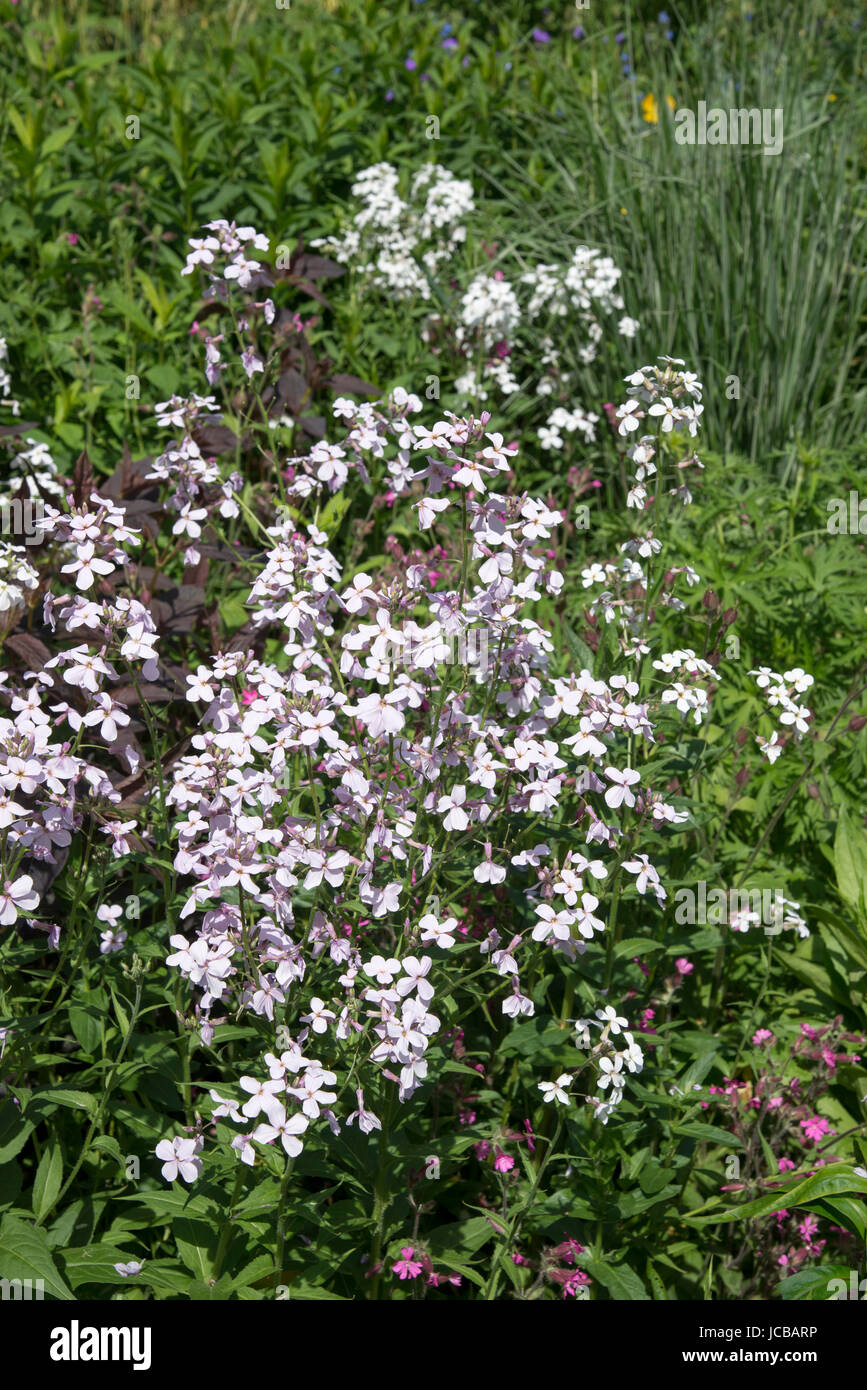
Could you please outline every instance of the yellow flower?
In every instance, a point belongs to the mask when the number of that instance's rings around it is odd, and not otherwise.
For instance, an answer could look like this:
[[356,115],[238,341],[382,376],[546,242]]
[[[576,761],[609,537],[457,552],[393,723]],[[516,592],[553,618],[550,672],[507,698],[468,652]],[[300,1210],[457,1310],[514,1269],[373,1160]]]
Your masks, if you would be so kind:
[[837,95],[833,93],[828,94],[827,101],[837,101]]
[[[648,123],[658,123],[658,106],[656,98],[653,94],[647,94],[641,104],[641,109],[644,121]],[[674,111],[676,103],[673,97],[666,95],[666,101],[671,110]]]

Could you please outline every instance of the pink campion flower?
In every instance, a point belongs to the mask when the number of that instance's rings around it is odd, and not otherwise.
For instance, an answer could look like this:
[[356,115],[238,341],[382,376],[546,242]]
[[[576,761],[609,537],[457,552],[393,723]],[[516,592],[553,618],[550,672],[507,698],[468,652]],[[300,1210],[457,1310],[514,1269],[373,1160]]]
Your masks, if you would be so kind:
[[675,966],[679,974],[684,978],[694,971],[694,966],[686,957],[680,957],[675,962]]
[[414,1247],[410,1246],[401,1248],[401,1259],[392,1266],[393,1272],[402,1280],[416,1278],[422,1271],[423,1266],[419,1261],[413,1259]]
[[820,1116],[814,1116],[806,1120],[800,1122],[802,1128],[805,1132],[805,1137],[814,1143],[817,1142],[827,1134],[833,1134],[837,1132],[831,1129],[828,1121]]
[[494,1169],[499,1172],[504,1173],[511,1171],[515,1165],[515,1159],[501,1150],[497,1155],[494,1162]]
[[167,1182],[174,1182],[179,1175],[188,1184],[196,1180],[202,1169],[202,1162],[197,1156],[203,1146],[201,1138],[186,1138],[176,1137],[171,1140],[163,1140],[158,1143],[155,1150],[156,1157],[164,1161],[160,1172]]
[[589,1277],[583,1270],[576,1270],[567,1281],[563,1284],[563,1297],[564,1299],[570,1296],[578,1297],[579,1291],[582,1287],[589,1285]]
[[814,1215],[810,1214],[800,1223],[797,1228],[802,1238],[807,1242],[811,1242],[818,1229],[818,1220]]
[[762,1046],[766,1044],[770,1045],[775,1040],[775,1036],[769,1029],[761,1028],[756,1031],[752,1038],[753,1045],[758,1046]]
[[16,880],[4,880],[0,894],[0,924],[7,926],[15,922],[19,913],[27,913],[35,910],[39,903],[39,896],[33,889],[33,879],[28,875],[23,875]]
[[793,1171],[797,1165],[790,1159],[782,1156],[778,1161],[778,1171],[781,1173],[787,1171]]

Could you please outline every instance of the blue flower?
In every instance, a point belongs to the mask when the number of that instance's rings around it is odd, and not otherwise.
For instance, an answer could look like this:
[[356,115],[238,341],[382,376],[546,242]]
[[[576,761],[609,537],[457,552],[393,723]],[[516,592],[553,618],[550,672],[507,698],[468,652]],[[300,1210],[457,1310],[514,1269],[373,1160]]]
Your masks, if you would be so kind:
[[666,24],[670,23],[670,18],[667,12],[663,11],[658,13],[658,22],[661,24]]
[[531,35],[534,41],[538,43],[547,43],[551,41],[551,35],[543,29],[539,28],[534,28]]

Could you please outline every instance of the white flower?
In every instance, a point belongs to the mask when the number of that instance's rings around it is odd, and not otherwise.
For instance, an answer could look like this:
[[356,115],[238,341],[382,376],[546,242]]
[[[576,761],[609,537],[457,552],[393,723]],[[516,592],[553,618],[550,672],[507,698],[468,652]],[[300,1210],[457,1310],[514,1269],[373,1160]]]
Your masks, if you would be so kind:
[[616,1035],[620,1033],[622,1029],[626,1027],[628,1020],[618,1016],[615,1009],[611,1005],[607,1005],[602,1009],[596,1009],[596,1017],[604,1027],[607,1023],[611,1034]]
[[309,1121],[305,1115],[294,1115],[287,1118],[282,1104],[272,1118],[272,1123],[262,1123],[253,1131],[252,1138],[258,1142],[265,1143],[271,1142],[279,1136],[283,1149],[289,1157],[295,1158],[302,1152],[303,1146],[297,1135],[304,1132],[309,1125]]
[[555,1082],[544,1082],[538,1083],[538,1088],[543,1092],[543,1103],[549,1103],[554,1101],[565,1106],[570,1105],[569,1096],[565,1088],[571,1083],[571,1076],[567,1073],[562,1073]]
[[440,923],[433,914],[426,914],[419,922],[422,944],[434,944],[444,949],[449,949],[455,945],[454,931],[457,926],[457,919],[451,917]]
[[39,903],[39,896],[33,889],[33,879],[28,875],[23,875],[13,881],[5,879],[0,892],[0,924],[7,925],[14,923],[19,913],[27,913],[35,910]]
[[446,830],[465,830],[469,824],[469,818],[463,807],[466,800],[466,789],[464,785],[457,785],[449,794],[439,798],[437,806],[438,813],[446,813],[442,824]]
[[162,1175],[167,1181],[172,1182],[179,1176],[187,1183],[192,1183],[200,1174],[202,1167],[201,1161],[197,1156],[202,1147],[202,1138],[176,1138],[160,1141],[155,1148],[156,1157],[163,1160]]
[[606,804],[612,809],[617,809],[623,804],[629,807],[634,806],[636,798],[628,788],[640,781],[640,773],[628,768],[621,772],[617,769],[612,767],[605,767],[605,775],[613,785],[606,790],[604,798]]

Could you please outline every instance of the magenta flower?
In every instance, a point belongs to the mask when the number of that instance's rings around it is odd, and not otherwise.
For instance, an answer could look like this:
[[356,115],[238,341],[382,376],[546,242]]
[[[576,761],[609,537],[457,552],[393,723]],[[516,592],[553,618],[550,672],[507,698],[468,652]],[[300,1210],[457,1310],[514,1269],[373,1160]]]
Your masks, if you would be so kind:
[[752,1036],[752,1041],[753,1045],[758,1046],[771,1043],[774,1039],[774,1035],[769,1029],[761,1028]]
[[832,1134],[837,1132],[830,1129],[829,1122],[823,1118],[818,1116],[814,1116],[801,1122],[801,1127],[804,1129],[806,1138],[813,1142],[817,1142],[827,1134]]
[[400,1250],[402,1258],[392,1267],[394,1272],[402,1280],[418,1277],[423,1267],[421,1263],[413,1259],[414,1247],[405,1247]]

